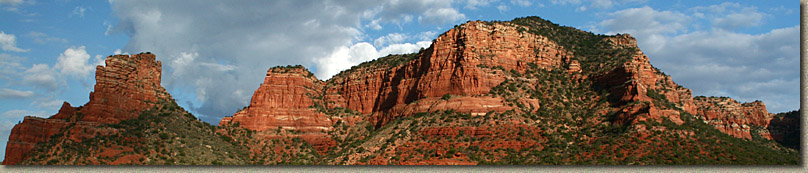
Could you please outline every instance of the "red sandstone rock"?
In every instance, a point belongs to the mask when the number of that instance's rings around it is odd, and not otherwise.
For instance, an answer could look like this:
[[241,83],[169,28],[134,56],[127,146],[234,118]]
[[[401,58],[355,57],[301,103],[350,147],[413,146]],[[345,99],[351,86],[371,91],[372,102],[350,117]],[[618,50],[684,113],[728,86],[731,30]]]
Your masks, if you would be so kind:
[[[419,54],[418,58],[403,65],[387,69],[379,69],[371,67],[360,68],[347,75],[338,75],[330,78],[326,90],[326,102],[334,102],[335,106],[356,110],[364,114],[371,114],[369,121],[381,125],[400,116],[406,116],[418,112],[434,111],[442,108],[423,108],[431,105],[435,102],[423,98],[437,98],[447,94],[458,96],[472,96],[446,103],[445,109],[463,109],[457,111],[468,113],[483,113],[493,110],[500,112],[513,108],[502,106],[501,98],[480,97],[505,80],[505,75],[489,73],[478,66],[501,67],[507,71],[512,70],[524,72],[532,62],[542,68],[558,68],[563,64],[569,63],[572,53],[543,36],[520,32],[516,25],[496,23],[490,24],[474,21],[448,31],[437,38],[430,48]],[[489,107],[471,106],[476,104],[493,106]],[[417,100],[428,102],[412,104]]]
[[699,97],[695,100],[698,107],[698,117],[708,124],[713,126],[717,129],[734,137],[750,139],[752,138],[751,134],[752,126],[762,127],[765,130],[760,135],[765,138],[769,139],[773,139],[771,134],[766,131],[771,121],[774,117],[774,114],[769,113],[763,103],[759,101],[741,104],[733,99],[725,97]]
[[116,123],[122,120],[133,119],[138,117],[140,111],[152,108],[160,99],[167,100],[173,100],[171,97],[160,84],[161,78],[161,62],[155,60],[155,54],[139,54],[135,55],[117,55],[107,58],[105,62],[107,66],[98,66],[96,69],[96,83],[94,88],[94,92],[90,92],[90,100],[81,111],[85,115],[83,121],[88,121],[106,123]]
[[[615,98],[622,104],[633,102],[654,102],[653,98],[649,97],[649,93],[653,92],[664,97],[669,102],[673,103],[674,106],[690,114],[696,114],[696,105],[694,104],[690,90],[674,83],[670,77],[662,73],[651,65],[647,56],[637,49],[635,56],[630,60],[619,67],[602,75],[597,77],[596,81],[603,85],[612,87],[608,89]],[[684,123],[679,116],[679,112],[671,108],[658,104],[650,104],[644,113],[650,117],[659,120],[663,116],[678,124]],[[636,40],[629,35],[625,34],[607,38],[612,42],[614,46],[636,47]],[[624,116],[636,114],[639,109],[635,107],[630,110],[623,109]]]
[[106,66],[98,66],[96,72],[96,83],[94,89],[90,94],[90,101],[80,109],[72,106],[65,101],[58,113],[47,119],[26,116],[23,122],[14,126],[10,135],[3,164],[10,165],[18,164],[26,158],[31,149],[37,144],[49,140],[51,136],[61,132],[68,134],[67,138],[77,142],[100,135],[108,135],[117,133],[117,129],[97,127],[104,123],[116,123],[124,120],[137,118],[140,112],[153,107],[162,99],[167,100],[173,100],[160,84],[161,76],[161,62],[155,60],[154,54],[139,54],[135,55],[115,55],[106,58]]
[[[570,59],[572,53],[545,37],[519,31],[520,26],[504,23],[469,22],[446,32],[437,38],[430,47],[421,52],[415,59],[399,65],[378,65],[362,66],[345,73],[339,74],[324,82],[312,77],[309,72],[301,68],[274,68],[269,70],[264,82],[256,91],[249,106],[231,117],[223,118],[219,125],[238,123],[245,128],[262,131],[280,128],[313,132],[328,131],[338,119],[351,125],[364,120],[380,126],[402,116],[413,115],[420,112],[431,112],[450,109],[475,116],[482,115],[490,111],[503,112],[514,108],[506,105],[502,98],[486,96],[491,89],[505,80],[507,76],[488,68],[501,67],[506,71],[524,72],[531,63],[546,69],[560,68],[572,74],[576,80],[591,78],[608,89],[618,102],[618,123],[632,123],[649,120],[660,121],[665,118],[682,125],[678,108],[689,114],[697,114],[697,105],[693,100],[690,90],[673,82],[671,78],[652,66],[647,57],[637,47],[636,40],[626,33],[606,38],[614,47],[637,48],[630,60],[605,74],[597,76],[581,76],[581,63]],[[316,104],[329,108],[345,108],[360,112],[365,117],[331,117],[312,108]],[[538,100],[520,99],[520,103],[538,108]],[[655,93],[665,98],[658,102],[648,94]],[[664,102],[672,102],[674,107],[665,107]],[[448,99],[439,99],[446,94],[453,96]],[[626,105],[633,102],[646,102],[639,104]]]
[[238,123],[240,126],[248,129],[261,131],[268,130],[275,130],[279,128],[303,131],[323,131],[330,130],[331,126],[331,121],[329,117],[313,108],[315,102],[312,98],[320,95],[319,92],[322,87],[321,81],[309,75],[310,73],[304,69],[300,68],[273,68],[269,70],[263,84],[256,90],[248,107],[232,116],[222,119],[219,125],[226,125],[234,123]]

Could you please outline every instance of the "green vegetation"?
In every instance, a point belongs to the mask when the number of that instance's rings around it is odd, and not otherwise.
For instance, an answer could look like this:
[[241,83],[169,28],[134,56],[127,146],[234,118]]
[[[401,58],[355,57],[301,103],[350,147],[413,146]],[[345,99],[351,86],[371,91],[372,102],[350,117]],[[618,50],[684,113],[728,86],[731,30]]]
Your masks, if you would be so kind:
[[307,77],[312,77],[315,75],[301,65],[298,64],[298,65],[291,66],[293,65],[280,66],[276,66],[269,69],[274,72],[285,73],[289,72],[289,70],[296,69],[302,70],[306,72],[307,73]]
[[[431,112],[415,112],[411,109],[363,114],[358,111],[335,106],[325,101],[325,91],[307,95],[315,102],[309,107],[327,116],[332,126],[317,130],[278,127],[263,131],[253,131],[234,123],[218,127],[202,122],[172,101],[161,101],[152,109],[142,112],[138,118],[100,126],[90,130],[115,131],[107,135],[76,141],[69,130],[62,131],[50,138],[49,142],[37,145],[34,154],[23,164],[104,164],[126,161],[131,164],[186,165],[225,165],[242,164],[281,165],[368,164],[435,164],[450,163],[504,165],[575,165],[741,164],[794,165],[801,162],[798,150],[782,146],[795,146],[799,144],[798,132],[789,134],[791,141],[781,143],[765,140],[755,132],[752,140],[735,138],[719,131],[677,107],[677,103],[670,102],[665,94],[672,91],[664,89],[648,89],[645,94],[654,100],[619,103],[609,100],[610,93],[594,81],[595,75],[603,74],[620,66],[638,51],[634,48],[613,46],[605,39],[612,36],[598,35],[553,23],[537,17],[528,17],[512,20],[519,32],[538,34],[549,38],[575,54],[571,59],[579,60],[583,69],[582,73],[568,73],[558,68],[547,69],[533,63],[527,63],[527,68],[506,70],[503,66],[477,66],[497,75],[504,75],[505,80],[485,94],[459,97],[499,97],[511,110],[494,109],[477,112],[464,112],[453,110],[435,110],[430,107]],[[360,70],[385,71],[411,63],[429,51],[421,50],[418,54],[390,55],[357,65],[336,75],[341,78]],[[679,125],[668,117],[647,117],[652,102],[659,109],[679,111]],[[775,119],[783,123],[799,118],[799,111],[776,114]],[[273,67],[278,72],[304,68],[298,65]],[[437,101],[442,104],[456,96],[445,94]],[[752,127],[753,132],[784,130]],[[73,120],[81,118],[82,114],[76,114]],[[75,122],[64,129],[73,129]],[[134,155],[134,159],[120,159]],[[108,154],[120,150],[120,154]]]
[[440,98],[443,100],[449,100],[452,96],[449,94],[445,94]]
[[605,38],[614,36],[602,35],[576,29],[572,27],[559,25],[535,16],[517,18],[509,22],[517,25],[524,26],[528,28],[527,32],[544,36],[562,46],[568,50],[574,53],[573,59],[577,59],[581,63],[582,71],[587,74],[602,74],[607,70],[613,69],[627,61],[636,53],[636,48],[626,47],[612,47]]
[[393,67],[397,67],[414,60],[419,57],[420,54],[426,50],[422,49],[417,53],[403,54],[393,55],[389,55],[384,57],[380,57],[376,59],[369,61],[361,63],[358,65],[352,66],[350,69],[339,72],[336,76],[343,76],[350,73],[354,72],[360,69],[367,68],[377,68],[388,69]]
[[[223,140],[215,131],[216,127],[198,120],[191,114],[186,112],[173,101],[161,101],[153,108],[142,112],[138,118],[122,121],[116,124],[106,124],[92,129],[105,132],[117,128],[117,133],[102,135],[80,141],[74,141],[70,130],[77,124],[72,124],[60,133],[51,137],[48,142],[37,145],[33,156],[21,163],[24,164],[76,165],[95,164],[108,164],[118,161],[125,164],[174,165],[208,165],[216,163],[229,165],[236,164],[246,164],[245,160],[248,156],[246,147]],[[111,156],[102,156],[107,151],[116,151],[121,149],[121,153]],[[140,159],[119,159],[128,157]],[[99,162],[91,162],[95,159]]]

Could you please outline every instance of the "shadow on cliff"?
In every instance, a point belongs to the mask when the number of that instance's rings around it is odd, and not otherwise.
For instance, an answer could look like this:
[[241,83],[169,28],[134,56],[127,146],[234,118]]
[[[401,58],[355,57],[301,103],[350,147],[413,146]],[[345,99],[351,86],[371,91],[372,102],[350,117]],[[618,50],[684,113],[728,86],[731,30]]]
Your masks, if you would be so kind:
[[792,111],[781,113],[776,114],[774,118],[770,120],[769,125],[767,129],[773,137],[775,141],[786,147],[798,150],[800,150],[801,139],[800,136],[800,119],[801,121],[800,114],[801,110]]

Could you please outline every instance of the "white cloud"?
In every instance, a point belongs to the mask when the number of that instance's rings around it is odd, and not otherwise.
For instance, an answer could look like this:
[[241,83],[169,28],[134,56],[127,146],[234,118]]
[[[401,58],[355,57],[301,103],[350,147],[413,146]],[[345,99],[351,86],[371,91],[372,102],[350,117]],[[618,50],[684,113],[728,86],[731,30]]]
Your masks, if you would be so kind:
[[437,32],[435,31],[427,31],[423,32],[416,34],[415,38],[419,40],[431,40],[436,38],[437,34]]
[[425,11],[423,16],[418,18],[420,22],[424,23],[424,22],[438,25],[462,20],[465,19],[465,15],[461,13],[456,9],[452,8],[433,8]]
[[593,0],[591,6],[591,7],[596,8],[610,8],[614,5],[616,5],[610,0]]
[[365,42],[361,42],[350,46],[343,46],[324,58],[319,60],[318,68],[317,72],[318,72],[317,76],[323,76],[330,77],[341,71],[363,62],[368,61],[384,56],[392,54],[403,54],[416,52],[422,48],[427,47],[431,44],[431,41],[421,41],[415,44],[410,43],[396,44],[392,44],[379,50],[371,44]]
[[2,31],[0,31],[0,49],[1,49],[5,51],[22,52],[26,52],[30,50],[28,49],[24,49],[17,47],[16,43],[16,39],[15,35],[11,34],[7,34]]
[[[609,9],[614,7],[620,5],[635,3],[645,3],[647,0],[550,0],[551,4],[556,5],[569,5],[576,6],[581,5],[575,11],[585,11],[589,9]],[[542,6],[544,5],[540,5],[540,7]],[[588,7],[587,4],[585,4],[588,3]]]
[[53,99],[52,97],[48,98],[49,97],[42,97],[44,98],[39,98],[34,100],[31,104],[32,105],[33,105],[40,109],[47,109],[60,108],[60,107],[64,102],[64,100]]
[[[511,0],[511,3],[517,5],[524,7],[527,7],[532,5],[532,3],[530,1],[526,0]],[[540,7],[543,6],[542,4]]]
[[34,116],[43,118],[47,118],[49,115],[44,111],[40,111],[36,112],[25,110],[12,110],[5,112],[1,115],[5,118],[8,119],[20,120],[23,119],[24,116]]
[[479,7],[485,7],[494,2],[498,1],[500,0],[466,0],[466,4],[465,8],[475,10],[473,9],[477,9]]
[[661,34],[674,34],[687,31],[687,26],[691,21],[691,17],[679,12],[673,11],[658,11],[646,6],[639,8],[632,8],[618,11],[608,14],[613,18],[602,21],[599,25],[609,31],[607,34],[623,33],[629,33],[638,38],[644,41],[643,49],[647,51],[655,51],[663,48],[663,45],[666,40]]
[[78,77],[82,77],[87,75],[95,69],[95,66],[92,64],[87,64],[91,56],[85,51],[85,46],[75,47],[75,46],[67,49],[58,57],[57,62],[54,66],[55,69],[59,69],[62,74],[64,74]]
[[89,9],[82,6],[78,6],[76,7],[75,7],[71,15],[72,16],[78,16],[83,18],[85,14],[85,10],[86,11]]
[[419,18],[419,22],[430,24],[444,24],[454,22],[465,19],[465,15],[459,12],[452,6],[453,0],[417,0],[411,1],[390,0],[386,1],[379,1],[380,5],[371,7],[372,10],[368,10],[368,16],[375,16],[382,21],[398,24],[405,23],[412,21],[414,15]]
[[39,32],[32,31],[28,33],[28,36],[34,39],[34,43],[35,42],[39,44],[43,44],[43,45],[49,42],[67,43],[68,41],[67,39],[55,37],[49,37],[47,34]]
[[553,4],[562,5],[576,5],[581,4],[582,1],[580,0],[551,0],[549,1]]
[[5,88],[0,88],[0,99],[13,99],[26,98],[30,97],[34,95],[34,92],[30,91],[23,91]]
[[14,56],[9,54],[1,53],[0,54],[0,79],[8,80],[12,80],[12,77],[20,75],[19,74],[19,72],[25,70],[25,67],[19,62],[24,59],[23,58]]
[[382,28],[382,27],[380,23],[381,19],[375,19],[373,20],[366,25],[365,26],[365,27],[370,28],[374,30],[381,30]]
[[96,55],[95,58],[95,64],[94,62],[91,66],[93,67],[101,65],[99,66],[105,66],[105,60],[106,58],[104,56],[100,55]]
[[497,8],[500,12],[504,12],[509,10],[507,9],[509,9],[507,5],[501,4],[502,5],[498,5]]
[[390,34],[378,38],[374,40],[374,44],[377,48],[378,47],[384,46],[390,44],[395,44],[400,43],[404,41],[408,38],[408,36],[401,33],[390,33]]
[[23,0],[0,0],[0,5],[5,4],[12,5],[10,6],[15,6],[20,4],[23,3]]
[[[23,78],[22,82],[26,84],[32,85],[38,87],[53,90],[57,89],[61,84],[64,84],[63,80],[57,80],[58,78],[56,76],[57,72],[52,69],[46,64],[34,64],[33,66],[25,71],[24,74],[27,74]],[[58,81],[62,81],[60,84]]]
[[[363,41],[364,29],[381,29],[387,24],[402,24],[418,20],[422,25],[443,24],[464,19],[464,15],[452,7],[453,1],[437,0],[391,1],[292,1],[267,2],[261,1],[229,3],[219,3],[215,1],[157,1],[148,3],[125,1],[111,1],[111,6],[119,22],[109,28],[107,34],[122,33],[131,37],[122,52],[153,52],[165,65],[163,84],[168,90],[196,91],[193,98],[199,99],[200,106],[189,108],[208,122],[215,123],[223,116],[232,114],[235,110],[249,103],[249,97],[239,97],[232,94],[236,91],[254,91],[262,80],[267,69],[273,66],[300,64],[310,69],[321,79],[327,78],[322,60],[341,49],[349,49],[360,42],[375,44],[375,40]],[[378,42],[389,45],[404,44],[395,39]],[[182,104],[191,100],[177,100]]]
[[764,20],[763,19],[769,15],[758,11],[756,7],[746,7],[736,3],[725,2],[717,5],[703,6],[695,7],[691,9],[694,12],[694,16],[697,17],[711,20],[712,24],[716,27],[723,29],[727,29],[731,30],[746,27],[758,26],[762,24]]

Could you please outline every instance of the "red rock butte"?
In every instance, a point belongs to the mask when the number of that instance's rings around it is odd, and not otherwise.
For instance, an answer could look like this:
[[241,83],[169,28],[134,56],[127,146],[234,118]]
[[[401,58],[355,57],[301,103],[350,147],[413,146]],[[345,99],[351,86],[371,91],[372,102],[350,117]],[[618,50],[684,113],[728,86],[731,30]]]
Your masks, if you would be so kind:
[[53,135],[67,130],[71,140],[78,141],[100,135],[116,133],[116,129],[106,128],[96,128],[99,124],[117,123],[123,120],[134,119],[144,110],[151,108],[161,101],[172,100],[172,98],[160,84],[161,78],[161,62],[155,60],[155,55],[147,53],[132,55],[116,55],[107,57],[105,61],[106,66],[97,66],[96,70],[94,92],[90,92],[90,101],[81,107],[73,107],[65,101],[58,113],[46,119],[37,117],[26,116],[23,122],[14,126],[9,137],[3,164],[10,165],[17,164],[26,158],[28,153],[33,149],[36,144],[46,141]]
[[[302,66],[282,66],[270,68],[263,82],[254,93],[248,106],[232,115],[222,118],[215,132],[228,137],[229,124],[255,131],[267,132],[247,137],[255,139],[245,145],[264,145],[267,139],[297,137],[309,143],[321,156],[343,139],[332,139],[330,132],[339,132],[339,122],[344,124],[343,128],[361,123],[370,124],[365,132],[403,118],[417,114],[451,110],[471,116],[503,115],[511,110],[517,113],[536,113],[538,108],[554,109],[539,97],[549,95],[529,96],[515,88],[509,89],[518,95],[505,96],[492,93],[507,82],[516,80],[536,89],[557,83],[542,83],[546,78],[515,77],[524,73],[538,76],[547,73],[564,75],[564,83],[586,84],[580,86],[597,88],[577,88],[573,92],[584,92],[583,96],[566,93],[548,93],[555,98],[548,102],[565,102],[582,103],[564,109],[592,109],[591,115],[602,118],[611,113],[608,122],[598,121],[593,123],[636,124],[635,131],[649,131],[642,121],[662,122],[667,120],[680,125],[686,122],[682,115],[692,115],[722,132],[738,138],[750,139],[757,134],[767,139],[781,140],[788,129],[795,126],[795,119],[780,119],[774,123],[775,116],[767,112],[763,102],[741,103],[729,98],[693,97],[690,90],[675,83],[672,79],[650,64],[649,58],[638,48],[636,39],[627,34],[593,37],[598,45],[609,51],[621,50],[597,57],[576,56],[575,52],[585,54],[569,44],[531,30],[537,28],[511,22],[487,22],[473,21],[455,27],[437,37],[429,47],[416,54],[392,55],[355,66],[324,81],[318,79]],[[97,66],[96,83],[87,104],[75,108],[65,101],[58,113],[48,118],[26,116],[23,122],[14,126],[9,137],[4,164],[11,165],[22,163],[36,145],[48,141],[54,135],[63,134],[66,139],[78,142],[92,137],[119,133],[119,129],[101,126],[138,118],[143,111],[174,100],[161,85],[161,63],[150,52],[134,55],[115,55],[106,58],[106,66]],[[428,126],[414,133],[432,137],[464,135],[486,137],[493,137],[500,128],[523,129],[535,135],[545,130],[511,119],[476,127]],[[549,140],[542,137],[533,141],[494,141],[482,149],[498,149],[505,148],[518,150],[537,146],[537,141]],[[360,162],[362,155],[348,153],[340,164],[387,164],[383,157]],[[466,160],[443,160],[433,158],[414,162],[401,162],[401,164],[475,164]],[[415,141],[407,147],[440,147],[424,141]],[[326,113],[339,108],[352,112],[344,114]],[[247,146],[252,154],[256,154],[262,146]],[[451,158],[469,158],[462,153],[455,153]],[[369,143],[382,143],[383,137]],[[380,149],[368,146],[367,151]],[[228,138],[235,146],[235,138]],[[361,133],[355,130],[344,133]]]
[[[318,80],[301,66],[293,67],[277,67],[269,69],[263,84],[255,91],[249,106],[230,117],[222,118],[219,126],[237,123],[248,129],[261,131],[281,128],[312,132],[330,130],[333,123],[339,120],[352,124],[358,121],[368,121],[379,126],[402,116],[408,116],[420,112],[430,112],[453,109],[459,112],[483,115],[488,111],[503,112],[515,108],[506,104],[502,97],[485,96],[493,88],[509,78],[505,75],[492,73],[478,66],[501,67],[506,71],[514,70],[523,73],[533,63],[544,69],[559,69],[577,75],[582,71],[579,61],[571,59],[573,53],[544,36],[519,31],[529,28],[507,23],[492,23],[472,21],[450,30],[436,38],[430,47],[419,53],[415,58],[400,65],[378,65],[362,66],[337,74],[327,81]],[[672,79],[651,65],[647,56],[640,51],[634,38],[627,34],[619,34],[605,38],[612,46],[636,48],[636,52],[630,60],[603,74],[588,76],[575,75],[579,78],[592,78],[610,92],[622,106],[617,109],[618,123],[633,123],[649,119],[659,121],[665,117],[678,124],[684,123],[679,117],[680,110],[690,114],[706,114],[707,121],[731,117],[737,114],[718,114],[703,109],[703,102],[695,102],[690,90],[674,83]],[[366,116],[346,118],[333,117],[317,111],[316,106],[328,108],[345,108],[357,111]],[[748,134],[739,133],[735,126],[723,121],[715,127],[736,137],[748,138]],[[650,95],[663,95],[674,107],[655,105]],[[761,117],[769,116],[763,106],[752,106],[747,112],[762,112]],[[537,107],[538,100],[524,98],[519,101]],[[624,105],[628,102],[643,102],[647,104]],[[451,95],[449,99],[439,99],[444,95]],[[762,118],[758,125],[765,126]]]

